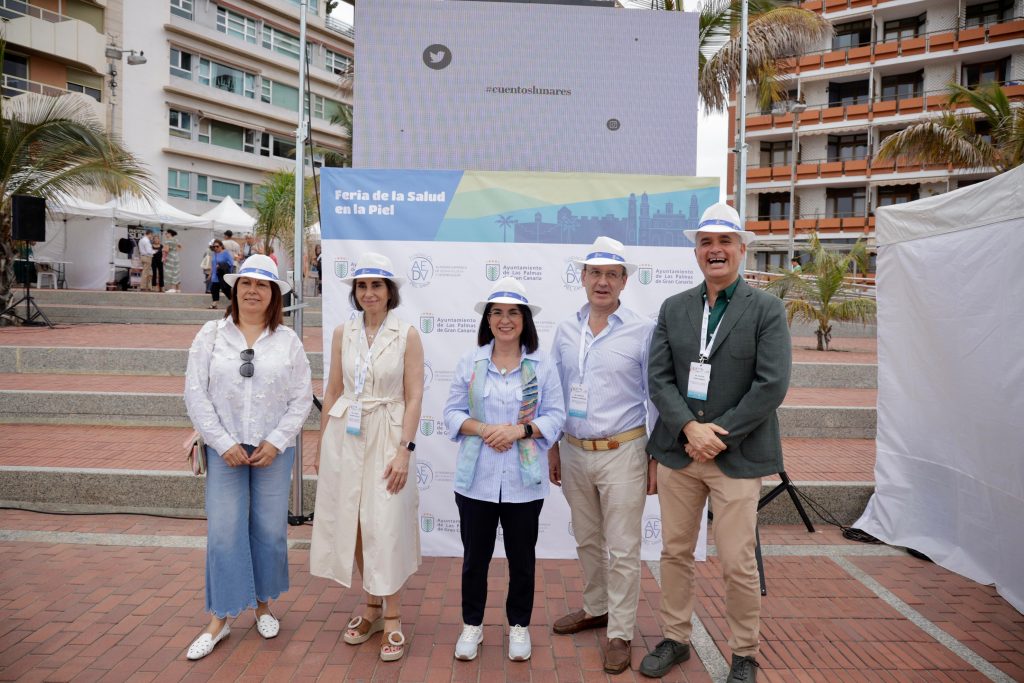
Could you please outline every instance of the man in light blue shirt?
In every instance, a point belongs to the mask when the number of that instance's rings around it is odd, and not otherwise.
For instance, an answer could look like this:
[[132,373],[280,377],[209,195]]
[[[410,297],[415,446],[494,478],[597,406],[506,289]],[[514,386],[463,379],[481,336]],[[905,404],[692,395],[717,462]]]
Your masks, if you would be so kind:
[[573,528],[585,580],[582,609],[558,619],[553,626],[554,633],[569,634],[606,625],[608,641],[604,649],[604,670],[609,673],[620,673],[630,667],[630,643],[634,634],[640,586],[641,525],[646,496],[656,492],[651,461],[645,451],[647,439],[647,377],[648,353],[654,322],[621,305],[619,297],[636,265],[626,262],[622,243],[607,237],[597,237],[585,260],[578,261],[588,301],[575,316],[558,324],[551,353],[560,374],[567,411],[564,438],[549,451],[550,481],[561,487],[571,510]]

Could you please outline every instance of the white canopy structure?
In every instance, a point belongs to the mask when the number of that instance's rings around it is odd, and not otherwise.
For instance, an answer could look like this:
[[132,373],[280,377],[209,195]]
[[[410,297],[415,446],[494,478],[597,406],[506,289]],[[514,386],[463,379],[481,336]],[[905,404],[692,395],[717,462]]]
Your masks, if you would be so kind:
[[238,206],[230,196],[226,196],[217,206],[204,213],[201,217],[211,222],[213,229],[219,232],[230,230],[234,233],[252,233],[257,220]]
[[66,277],[70,288],[103,290],[114,277],[115,266],[126,266],[129,261],[115,250],[118,239],[128,236],[128,225],[177,230],[182,248],[179,253],[183,291],[201,292],[205,289],[202,273],[198,266],[212,237],[213,221],[184,212],[161,199],[120,198],[100,205],[74,197],[48,202],[47,241],[34,249],[39,258],[67,262]]
[[994,584],[999,593],[1018,610],[1024,612],[1024,545],[1020,542],[1024,521],[1024,446],[1018,430],[1024,411],[1024,278],[1020,277],[1020,259],[1024,249],[1024,173],[1024,166],[977,185],[918,201],[877,210],[878,269],[878,417],[874,495],[855,526],[891,544],[914,548],[948,569],[985,584]]

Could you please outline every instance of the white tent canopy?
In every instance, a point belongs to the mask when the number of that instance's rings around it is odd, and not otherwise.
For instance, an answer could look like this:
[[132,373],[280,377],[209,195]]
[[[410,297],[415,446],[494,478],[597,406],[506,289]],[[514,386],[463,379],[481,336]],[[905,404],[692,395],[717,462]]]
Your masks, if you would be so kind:
[[256,222],[255,218],[238,206],[230,196],[226,196],[217,206],[202,214],[202,218],[209,220],[215,230],[220,232],[228,230],[239,233],[251,233]]
[[162,199],[156,198],[143,199],[131,197],[122,197],[107,203],[114,209],[114,216],[120,223],[179,228],[199,228],[212,229],[212,223],[208,219],[190,214],[171,205]]
[[891,544],[914,548],[944,567],[984,584],[994,584],[1000,594],[1018,610],[1024,612],[1024,546],[1020,541],[1024,520],[1024,449],[1017,426],[1024,411],[1024,279],[1019,275],[1024,243],[1024,175],[1024,166],[984,182],[942,195],[878,210],[878,419],[874,494],[856,526]]

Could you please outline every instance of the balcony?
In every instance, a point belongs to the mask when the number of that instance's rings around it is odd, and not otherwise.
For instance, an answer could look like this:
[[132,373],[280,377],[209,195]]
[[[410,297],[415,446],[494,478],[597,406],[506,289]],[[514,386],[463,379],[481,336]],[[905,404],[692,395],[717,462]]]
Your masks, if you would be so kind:
[[2,94],[5,99],[14,97],[26,93],[35,93],[53,97],[66,96],[73,96],[83,98],[91,104],[94,114],[102,126],[106,127],[106,118],[105,105],[86,95],[79,93],[74,93],[62,88],[43,83],[15,77],[7,74],[3,74],[2,81]]
[[53,56],[74,64],[83,65],[96,73],[104,73],[106,68],[105,48],[106,38],[85,22],[31,5],[22,0],[0,0],[0,20],[4,21],[6,42],[10,45],[25,48],[44,54]]
[[[796,216],[794,223],[794,234],[799,235],[841,233],[869,234],[875,229],[875,217],[871,215],[838,217],[810,216]],[[746,220],[745,228],[759,235],[788,235],[789,219],[772,220],[767,217]]]
[[[885,176],[896,174],[920,175],[926,173],[936,173],[949,174],[955,169],[949,164],[932,164],[912,162],[902,158],[894,160],[882,160],[873,155],[866,155],[861,158],[840,160],[830,159],[800,159],[796,165],[796,183],[819,180],[840,179],[859,181],[876,176]],[[767,166],[747,166],[747,181],[749,186],[774,182],[785,182],[787,187],[792,181],[793,173],[791,164],[787,163],[783,165]]]
[[[868,122],[900,115],[913,115],[942,110],[948,102],[949,90],[923,91],[919,96],[899,99],[879,99],[859,101],[853,104],[835,106],[827,105],[808,105],[806,109],[798,114],[798,127],[845,122],[861,122],[866,126]],[[747,117],[747,130],[752,133],[760,131],[790,132],[794,124],[792,113],[767,114],[755,113]],[[1013,101],[1024,101],[1024,81],[1007,81],[1002,84],[1004,92]],[[969,104],[961,103],[956,108],[969,108]]]
[[813,73],[822,69],[852,65],[865,65],[889,61],[915,55],[946,53],[968,47],[986,44],[995,44],[1007,40],[1024,39],[1024,17],[1014,17],[1008,20],[977,27],[944,30],[923,33],[918,36],[892,40],[877,40],[871,43],[835,50],[826,50],[805,54],[789,60],[787,65],[790,73],[799,74]]

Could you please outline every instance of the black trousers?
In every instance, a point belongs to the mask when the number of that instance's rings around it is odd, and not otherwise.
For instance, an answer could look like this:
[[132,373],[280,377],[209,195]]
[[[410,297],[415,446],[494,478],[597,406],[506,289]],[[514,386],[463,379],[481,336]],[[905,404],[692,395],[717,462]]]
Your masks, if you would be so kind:
[[152,276],[152,285],[161,289],[164,287],[164,266],[162,256],[162,251],[158,249],[152,258],[151,264]]
[[474,499],[455,493],[460,519],[460,531],[464,549],[462,576],[462,605],[463,623],[470,625],[482,625],[486,603],[488,572],[494,549],[499,521],[503,531],[503,540],[509,568],[509,583],[506,604],[506,615],[510,625],[526,626],[530,624],[534,601],[535,579],[535,551],[539,530],[539,518],[544,500],[521,503],[494,503]]
[[231,299],[231,288],[222,278],[217,282],[210,282],[210,292],[214,303],[219,302],[220,294],[222,292],[226,295],[229,303]]

